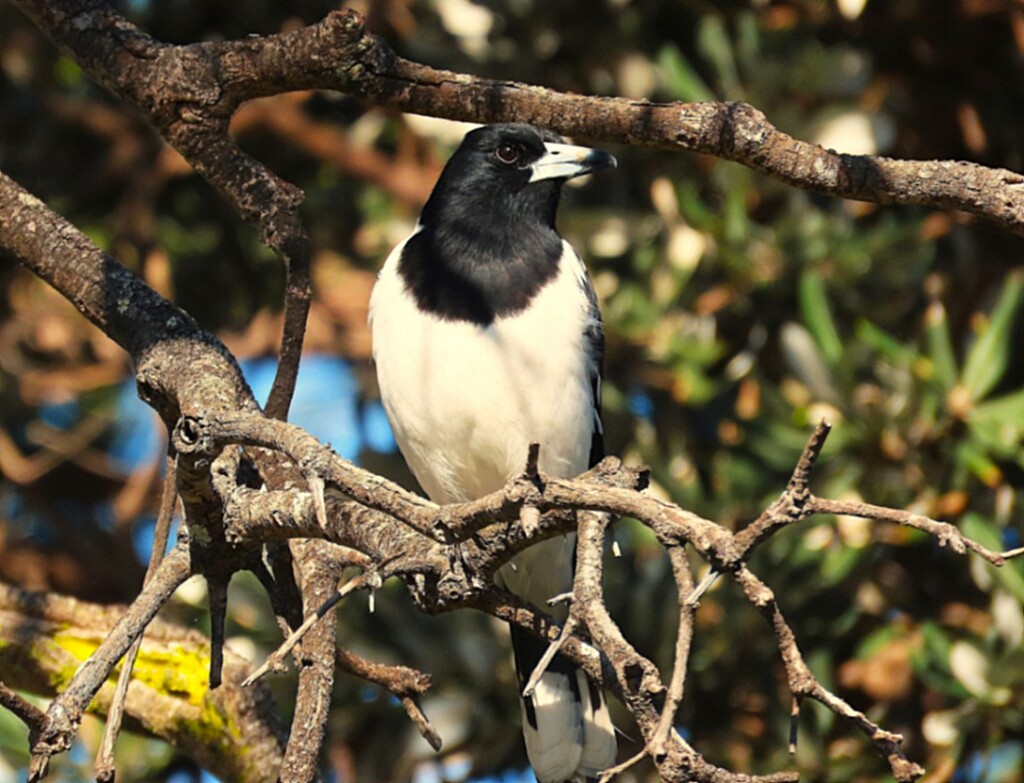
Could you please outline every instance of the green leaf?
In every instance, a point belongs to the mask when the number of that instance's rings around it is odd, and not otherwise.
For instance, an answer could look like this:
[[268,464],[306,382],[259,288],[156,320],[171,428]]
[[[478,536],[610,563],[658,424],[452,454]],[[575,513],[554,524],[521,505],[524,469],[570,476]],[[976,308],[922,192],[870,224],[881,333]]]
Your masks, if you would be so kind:
[[54,66],[54,71],[57,81],[65,87],[73,87],[82,84],[83,80],[83,72],[80,66],[72,59],[65,56],[61,56],[57,60]]
[[852,571],[861,560],[865,552],[848,546],[839,546],[828,550],[823,558],[819,574],[821,586],[834,586],[840,584]]
[[823,279],[820,273],[813,269],[805,269],[799,280],[799,303],[804,322],[828,363],[834,366],[840,360],[842,353],[842,344],[834,320],[828,300]]
[[993,310],[989,321],[978,336],[967,354],[962,376],[962,382],[973,401],[979,401],[994,388],[1004,373],[1008,362],[1011,343],[1010,334],[1024,294],[1024,272],[1016,271],[1007,276],[1002,293]]
[[955,354],[950,337],[948,317],[944,307],[940,302],[936,301],[929,306],[925,316],[925,333],[928,356],[931,360],[934,377],[941,389],[946,392],[952,389],[956,382],[957,374],[957,368]]
[[916,657],[933,662],[938,662],[942,664],[948,659],[952,646],[952,641],[947,631],[940,625],[933,621],[924,621],[919,627],[924,643],[921,649]]
[[723,94],[735,99],[740,98],[743,91],[733,54],[733,48],[723,16],[708,13],[699,22],[697,41],[699,51],[714,67]]
[[676,99],[684,101],[711,101],[716,99],[715,94],[701,78],[675,45],[665,45],[658,54],[657,62],[666,86]]
[[810,391],[816,399],[837,403],[841,398],[833,374],[812,335],[802,324],[791,322],[783,325],[780,331],[780,345],[787,364],[791,370]]
[[735,20],[736,30],[736,41],[734,49],[734,55],[739,64],[748,75],[752,72],[758,72],[763,65],[762,33],[758,13],[747,11],[739,14]]
[[858,644],[855,655],[858,660],[866,660],[876,655],[894,641],[906,637],[906,631],[896,625],[888,625],[879,628],[868,635]]
[[911,347],[904,344],[887,332],[869,321],[862,320],[857,323],[856,333],[858,338],[866,343],[885,358],[895,364],[910,366],[918,357],[918,353]]
[[733,245],[744,245],[750,240],[751,230],[751,222],[749,217],[745,190],[740,187],[732,187],[725,191],[722,212],[724,239]]
[[959,463],[966,468],[988,487],[995,487],[1003,480],[1002,472],[992,459],[984,451],[977,443],[970,441],[965,441],[960,443],[956,450],[956,458]]
[[677,195],[680,214],[693,228],[700,230],[709,230],[716,216],[714,212],[707,207],[701,194],[700,187],[696,180],[685,180],[677,184]]
[[1010,422],[1019,425],[1024,424],[1024,389],[992,399],[978,405],[970,414],[970,422],[989,420]]
[[980,443],[1002,456],[1011,457],[1019,454],[1021,442],[1024,437],[1024,389],[980,404],[969,413],[968,424],[971,432]]
[[[1002,536],[1000,527],[992,521],[987,519],[976,513],[970,512],[965,514],[960,524],[960,528],[964,535],[994,551],[1002,551]],[[1024,565],[1018,560],[1013,560],[1000,567],[990,566],[989,571],[994,577],[997,582],[1019,601],[1024,602]]]

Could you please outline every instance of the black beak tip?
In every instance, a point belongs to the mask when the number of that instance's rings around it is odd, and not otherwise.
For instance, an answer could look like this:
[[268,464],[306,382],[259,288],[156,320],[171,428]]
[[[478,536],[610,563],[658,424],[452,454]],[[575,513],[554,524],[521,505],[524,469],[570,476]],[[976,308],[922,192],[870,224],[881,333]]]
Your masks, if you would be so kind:
[[584,162],[590,171],[594,171],[602,169],[613,168],[617,167],[617,159],[612,155],[602,150],[594,149],[586,156]]

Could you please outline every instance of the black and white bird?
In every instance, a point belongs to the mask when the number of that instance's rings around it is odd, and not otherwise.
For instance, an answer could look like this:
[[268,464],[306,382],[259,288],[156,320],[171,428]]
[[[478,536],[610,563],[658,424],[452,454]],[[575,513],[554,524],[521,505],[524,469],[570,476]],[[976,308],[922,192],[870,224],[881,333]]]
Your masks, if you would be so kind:
[[[586,268],[572,246],[560,236],[554,223],[561,190],[567,179],[617,164],[606,152],[563,143],[558,135],[520,123],[480,127],[468,133],[442,172],[412,235],[394,249],[379,274],[370,302],[373,351],[382,398],[400,448],[410,468],[430,498],[439,503],[468,501],[499,489],[525,469],[529,444],[540,443],[540,470],[554,476],[571,478],[603,457],[599,402],[604,333],[597,302]],[[603,693],[566,659],[556,655],[531,696],[522,702],[524,736],[531,765],[540,783],[589,779],[615,763],[616,740]],[[574,542],[572,535],[547,540],[526,550],[498,572],[497,582],[535,606],[546,607],[548,599],[571,590]],[[512,638],[521,689],[548,645],[513,625]],[[553,611],[562,621],[565,608]]]

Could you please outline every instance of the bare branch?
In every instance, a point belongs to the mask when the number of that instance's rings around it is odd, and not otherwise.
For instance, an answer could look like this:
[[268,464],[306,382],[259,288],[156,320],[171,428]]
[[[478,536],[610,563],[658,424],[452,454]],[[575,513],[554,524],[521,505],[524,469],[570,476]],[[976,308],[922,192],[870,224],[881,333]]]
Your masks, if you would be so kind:
[[68,749],[86,708],[121,658],[134,641],[141,636],[145,628],[172,593],[190,575],[187,545],[179,544],[159,566],[150,582],[88,660],[77,670],[68,687],[51,705],[47,712],[49,722],[46,729],[32,745],[32,758],[29,774],[29,780],[38,780],[45,774],[50,756]]
[[831,425],[825,420],[821,420],[806,444],[788,483],[780,497],[753,522],[736,535],[736,539],[743,551],[748,552],[779,530],[784,527],[802,520],[813,513],[807,509],[811,497],[810,482],[813,469],[831,429]]
[[623,762],[603,771],[597,783],[608,783],[621,773],[626,771],[639,762],[648,757],[648,750],[644,748]]
[[902,510],[888,508],[866,503],[825,499],[814,496],[809,499],[807,507],[809,513],[820,513],[853,516],[887,522],[917,529],[934,536],[941,547],[947,547],[957,554],[964,554],[968,551],[975,553],[993,565],[1003,566],[1007,561],[1024,555],[1024,548],[995,552],[966,536],[951,524],[931,519],[920,514]]
[[[281,762],[283,747],[278,707],[266,688],[244,689],[239,685],[252,666],[229,651],[225,660],[225,684],[214,693],[207,690],[205,672],[208,667],[208,639],[198,631],[156,620],[149,627],[125,706],[126,721],[133,729],[159,736],[199,762],[227,783],[272,783]],[[50,698],[68,685],[72,674],[88,654],[100,646],[122,618],[126,607],[95,604],[51,593],[34,593],[0,585],[0,672],[7,686]],[[116,687],[112,678],[106,681],[90,704],[97,714],[108,714]],[[16,709],[16,705],[3,702],[3,706]],[[32,707],[33,714],[47,718]]]
[[[123,662],[114,697],[108,714],[103,737],[94,766],[94,775],[98,783],[112,783],[115,775],[114,750],[121,727],[125,702],[135,663],[143,642],[144,634],[133,642]],[[152,579],[164,556],[169,538],[171,524],[177,500],[176,479],[176,461],[172,456],[165,459],[165,474],[160,505],[155,525],[151,554],[143,584],[147,585]]]
[[665,702],[649,748],[655,759],[665,756],[670,734],[673,729],[678,708],[682,701],[693,634],[694,617],[696,604],[682,598],[694,592],[693,579],[684,547],[678,546],[669,548],[668,552],[679,597],[679,610],[678,625],[672,673]]
[[6,685],[0,680],[0,706],[8,710],[20,719],[29,729],[30,742],[33,742],[46,725],[47,717],[45,713],[26,700]]
[[325,617],[335,606],[349,594],[360,589],[375,589],[382,584],[382,576],[378,571],[372,570],[352,579],[333,593],[312,613],[304,621],[268,658],[242,685],[249,686],[270,671],[283,671],[283,660],[301,640],[314,623]]
[[[308,631],[296,656],[299,673],[296,705],[279,780],[283,783],[305,783],[319,778],[318,758],[326,731],[335,672],[336,622],[320,621]],[[324,542],[310,540],[290,542],[300,576],[304,611],[311,612],[323,603],[335,591],[341,568],[337,561],[327,555]]]
[[337,651],[337,662],[340,669],[379,685],[397,697],[419,732],[436,752],[442,748],[442,739],[425,715],[419,703],[419,696],[430,687],[430,676],[404,666],[396,666],[372,662],[339,647]]
[[900,747],[903,739],[900,735],[883,730],[864,715],[823,687],[807,666],[799,650],[795,636],[783,617],[771,590],[743,565],[734,575],[748,599],[765,617],[774,630],[779,649],[786,672],[788,685],[797,702],[803,698],[810,697],[820,702],[836,714],[850,721],[868,737],[877,752],[889,763],[892,773],[900,783],[912,783],[925,774],[925,769],[907,759]]
[[529,698],[534,692],[537,685],[553,659],[574,631],[577,623],[575,615],[570,612],[557,639],[551,642],[536,665],[521,693],[524,698]]

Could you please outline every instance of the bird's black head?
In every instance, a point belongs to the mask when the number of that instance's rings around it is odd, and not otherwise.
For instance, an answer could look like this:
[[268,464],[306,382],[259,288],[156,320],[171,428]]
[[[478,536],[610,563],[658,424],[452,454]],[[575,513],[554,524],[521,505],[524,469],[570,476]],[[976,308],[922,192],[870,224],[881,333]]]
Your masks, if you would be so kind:
[[468,133],[447,164],[420,216],[421,229],[404,246],[398,269],[420,309],[446,319],[469,321],[486,327],[497,317],[520,312],[557,272],[564,247],[554,224],[561,187],[568,178],[615,165],[615,159],[606,152],[565,144],[556,134],[520,123],[484,126]]
[[553,228],[561,185],[569,178],[616,165],[614,157],[602,151],[565,144],[557,134],[525,124],[512,123],[480,127],[468,133],[446,166],[422,214],[424,224],[465,214],[502,216],[503,221],[536,221]]

